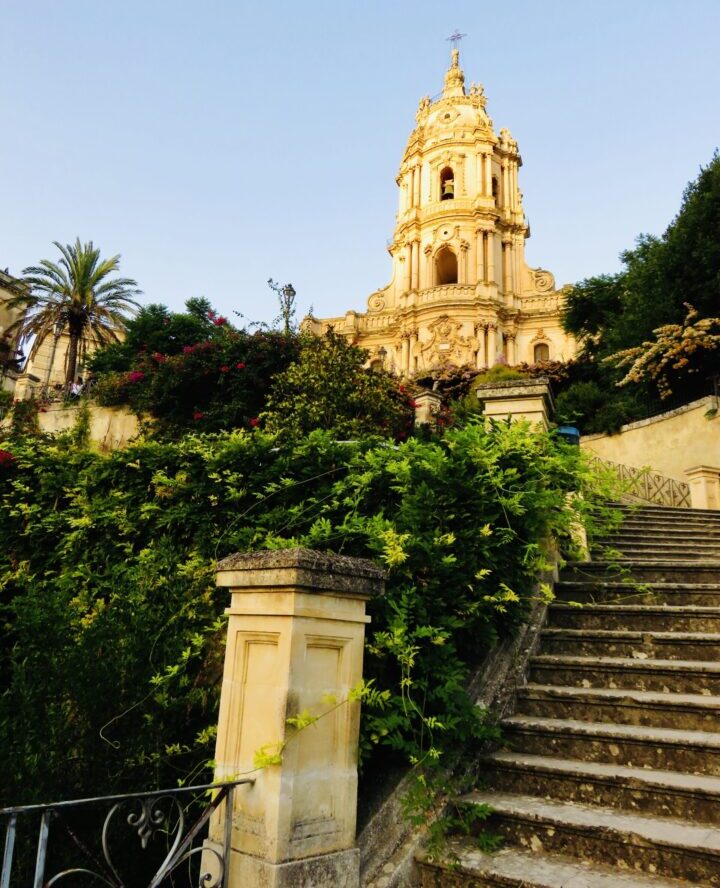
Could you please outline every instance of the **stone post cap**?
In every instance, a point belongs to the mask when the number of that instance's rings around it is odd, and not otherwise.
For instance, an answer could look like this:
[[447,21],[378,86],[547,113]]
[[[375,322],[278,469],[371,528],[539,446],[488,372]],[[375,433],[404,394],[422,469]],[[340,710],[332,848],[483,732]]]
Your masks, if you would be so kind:
[[328,553],[302,548],[233,553],[217,563],[217,585],[238,588],[263,588],[294,587],[309,591],[327,592],[365,599],[383,593],[386,573],[370,560]]
[[536,397],[541,397],[546,401],[551,411],[554,411],[554,403],[551,385],[549,379],[545,377],[530,378],[525,379],[509,380],[477,384],[476,395],[480,401],[496,399],[506,399]]
[[684,470],[686,475],[697,474],[716,474],[720,475],[720,467],[714,466],[699,465],[697,466],[691,467]]
[[437,403],[441,402],[442,398],[441,394],[436,391],[426,389],[416,394],[413,398],[416,402],[427,401],[433,403]]

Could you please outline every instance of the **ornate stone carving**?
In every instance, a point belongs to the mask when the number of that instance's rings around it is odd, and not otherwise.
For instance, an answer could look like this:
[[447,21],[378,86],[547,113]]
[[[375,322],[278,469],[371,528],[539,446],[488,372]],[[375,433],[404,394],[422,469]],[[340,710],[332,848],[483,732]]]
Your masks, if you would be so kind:
[[420,346],[424,366],[429,368],[449,363],[460,365],[472,361],[474,344],[472,340],[461,335],[462,323],[454,321],[448,315],[442,315],[433,322],[429,327],[431,338]]
[[376,292],[369,297],[368,306],[369,311],[374,312],[379,312],[383,310],[386,304],[384,296],[381,292]]
[[537,292],[544,293],[554,291],[555,287],[555,281],[554,276],[550,271],[540,268],[535,268],[533,272],[534,285]]

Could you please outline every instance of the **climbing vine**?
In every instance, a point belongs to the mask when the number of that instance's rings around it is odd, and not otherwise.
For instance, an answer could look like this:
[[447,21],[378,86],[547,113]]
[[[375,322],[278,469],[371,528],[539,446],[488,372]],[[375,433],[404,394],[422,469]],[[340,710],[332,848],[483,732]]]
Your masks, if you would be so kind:
[[330,433],[317,432],[291,441],[259,431],[187,436],[176,442],[142,441],[106,456],[83,447],[80,434],[51,440],[23,437],[0,443],[0,519],[4,537],[0,554],[0,737],[4,759],[3,802],[16,804],[148,787],[205,777],[213,755],[225,627],[226,595],[214,583],[215,560],[235,551],[300,546],[374,559],[388,571],[386,594],[368,604],[372,619],[365,660],[365,677],[375,692],[364,700],[361,733],[362,766],[367,773],[387,762],[443,763],[454,748],[491,736],[494,730],[467,696],[467,677],[495,640],[515,631],[536,595],[536,575],[545,562],[543,542],[550,534],[572,547],[572,528],[580,518],[591,527],[604,519],[606,489],[579,451],[521,425],[470,424],[436,439],[395,444],[378,438],[338,443]]

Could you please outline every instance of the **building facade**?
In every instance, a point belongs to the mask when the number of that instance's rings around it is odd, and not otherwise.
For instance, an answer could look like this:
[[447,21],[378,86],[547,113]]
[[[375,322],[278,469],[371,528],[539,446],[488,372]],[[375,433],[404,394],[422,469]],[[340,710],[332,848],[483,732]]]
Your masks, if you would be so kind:
[[417,125],[411,134],[398,172],[399,208],[393,239],[388,248],[393,262],[390,284],[370,295],[365,313],[350,310],[342,317],[306,320],[306,327],[319,335],[331,327],[370,352],[370,363],[406,375],[447,364],[489,367],[500,361],[510,364],[569,359],[575,352],[575,342],[561,329],[560,318],[563,296],[549,270],[528,267],[523,247],[530,233],[518,184],[518,171],[522,163],[517,143],[506,128],[496,134],[486,111],[486,99],[482,85],[466,86],[457,48],[453,50],[442,93],[436,99],[422,98],[416,116]]

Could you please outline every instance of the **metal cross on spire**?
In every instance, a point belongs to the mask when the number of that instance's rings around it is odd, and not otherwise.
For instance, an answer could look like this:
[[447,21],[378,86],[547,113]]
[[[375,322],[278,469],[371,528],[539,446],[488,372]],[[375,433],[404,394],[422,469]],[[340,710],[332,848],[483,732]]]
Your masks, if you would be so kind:
[[467,34],[460,33],[456,27],[455,31],[445,40],[452,42],[454,50],[457,49],[460,42]]

